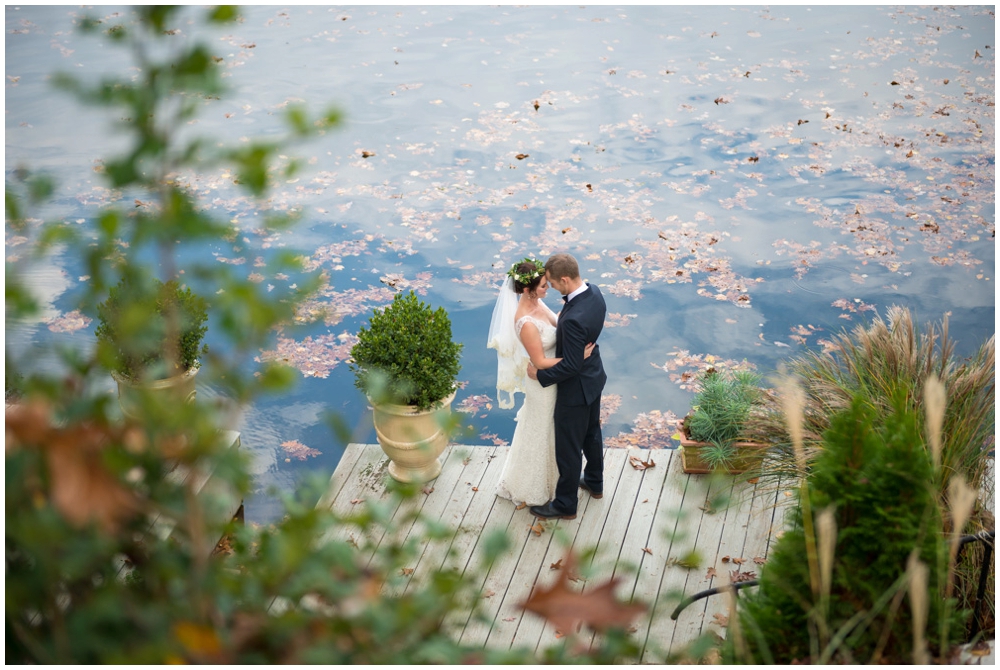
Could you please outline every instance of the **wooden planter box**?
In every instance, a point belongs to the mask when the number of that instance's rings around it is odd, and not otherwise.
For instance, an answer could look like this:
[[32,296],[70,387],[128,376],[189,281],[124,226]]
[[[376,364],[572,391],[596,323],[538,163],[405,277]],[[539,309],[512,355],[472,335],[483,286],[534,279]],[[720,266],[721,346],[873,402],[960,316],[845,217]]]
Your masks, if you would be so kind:
[[[750,442],[734,442],[733,446],[736,453],[730,461],[729,466],[720,471],[730,474],[740,474],[759,468],[767,449],[768,445]],[[688,474],[709,474],[714,471],[701,457],[701,449],[711,445],[706,443],[690,440],[686,432],[681,430],[681,454],[683,471]]]

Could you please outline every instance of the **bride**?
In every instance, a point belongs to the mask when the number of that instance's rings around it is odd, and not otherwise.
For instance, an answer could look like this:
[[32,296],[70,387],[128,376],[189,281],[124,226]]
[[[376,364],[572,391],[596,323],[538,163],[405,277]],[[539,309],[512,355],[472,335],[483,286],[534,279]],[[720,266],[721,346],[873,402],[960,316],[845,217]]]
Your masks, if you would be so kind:
[[[488,347],[497,350],[498,360],[497,392],[499,407],[506,409],[514,407],[514,392],[524,393],[524,402],[514,419],[517,423],[496,494],[519,505],[542,505],[552,500],[559,475],[555,455],[554,409],[556,398],[556,385],[544,388],[526,375],[528,360],[538,369],[546,369],[560,362],[561,358],[554,358],[557,316],[543,301],[548,289],[544,266],[539,260],[526,258],[512,266],[500,291],[490,325]],[[585,358],[589,357],[593,344],[585,349]]]

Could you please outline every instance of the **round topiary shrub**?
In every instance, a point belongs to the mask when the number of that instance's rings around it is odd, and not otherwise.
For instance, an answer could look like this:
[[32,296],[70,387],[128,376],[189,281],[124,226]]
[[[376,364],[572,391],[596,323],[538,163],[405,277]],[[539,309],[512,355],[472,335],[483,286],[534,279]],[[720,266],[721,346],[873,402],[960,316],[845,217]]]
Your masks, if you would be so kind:
[[351,350],[352,360],[349,364],[356,376],[355,386],[372,398],[427,409],[448,396],[455,390],[460,365],[459,361],[462,345],[452,341],[451,322],[444,308],[433,310],[411,291],[407,294],[397,294],[392,303],[383,309],[374,308],[368,328],[362,327],[358,334],[358,341]]
[[[108,298],[97,306],[99,324],[95,333],[111,370],[128,380],[161,379],[184,373],[197,365],[198,356],[207,351],[207,346],[201,346],[207,329],[207,301],[175,280],[164,283],[154,279],[150,283],[126,277],[109,290]],[[176,360],[172,366],[168,363],[169,337],[172,330],[176,335],[174,346]],[[172,313],[177,324],[171,329],[169,321]]]

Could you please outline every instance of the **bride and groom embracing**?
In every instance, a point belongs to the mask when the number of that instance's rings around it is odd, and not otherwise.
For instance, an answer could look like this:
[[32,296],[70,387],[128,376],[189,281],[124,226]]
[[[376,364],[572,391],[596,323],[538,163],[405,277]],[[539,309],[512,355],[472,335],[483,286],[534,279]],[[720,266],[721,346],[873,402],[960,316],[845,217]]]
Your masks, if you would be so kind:
[[[524,393],[524,402],[515,418],[517,423],[496,494],[517,503],[530,505],[530,513],[541,519],[572,519],[576,517],[579,487],[595,498],[603,497],[603,443],[600,425],[600,398],[607,378],[596,342],[605,322],[606,304],[598,288],[581,280],[577,261],[569,254],[555,254],[544,263],[528,257],[512,266],[500,291],[490,326],[488,347],[498,350],[498,402],[501,408],[513,408],[515,391]],[[543,301],[550,286],[562,294],[565,303],[557,316]]]

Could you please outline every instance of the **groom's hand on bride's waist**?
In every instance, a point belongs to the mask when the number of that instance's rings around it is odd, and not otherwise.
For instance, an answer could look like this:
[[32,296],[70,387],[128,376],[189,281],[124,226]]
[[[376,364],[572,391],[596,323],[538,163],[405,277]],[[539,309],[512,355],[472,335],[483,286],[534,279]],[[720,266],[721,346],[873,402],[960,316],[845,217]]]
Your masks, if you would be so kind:
[[529,362],[527,366],[527,373],[530,378],[537,381],[537,370],[534,365]]

